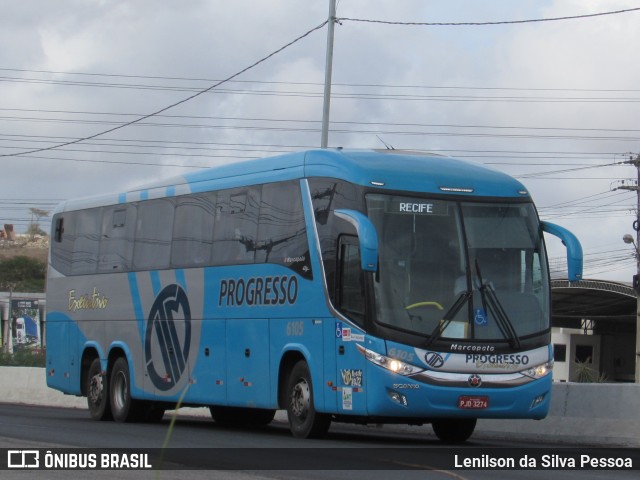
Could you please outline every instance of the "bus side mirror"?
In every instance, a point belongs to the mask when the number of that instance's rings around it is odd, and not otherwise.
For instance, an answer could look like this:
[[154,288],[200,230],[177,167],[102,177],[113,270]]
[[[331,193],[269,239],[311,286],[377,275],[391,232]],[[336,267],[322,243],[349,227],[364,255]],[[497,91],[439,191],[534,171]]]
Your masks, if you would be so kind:
[[555,236],[561,239],[567,250],[568,278],[569,281],[578,281],[582,279],[583,269],[583,254],[581,245],[576,236],[566,229],[555,224],[543,221],[541,222],[542,230]]
[[370,219],[360,212],[348,209],[338,209],[333,212],[339,218],[345,220],[355,227],[359,239],[359,243],[361,260],[361,267],[363,271],[367,271],[376,272],[378,267],[378,240],[377,233],[373,224]]

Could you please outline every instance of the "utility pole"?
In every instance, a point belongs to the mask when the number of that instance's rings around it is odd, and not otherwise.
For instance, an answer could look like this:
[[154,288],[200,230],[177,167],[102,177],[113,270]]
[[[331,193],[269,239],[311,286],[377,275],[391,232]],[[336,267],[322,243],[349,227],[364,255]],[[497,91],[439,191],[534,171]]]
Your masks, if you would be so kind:
[[332,80],[333,40],[334,42],[334,28],[336,20],[336,0],[330,0],[328,23],[325,74],[324,93],[321,144],[321,148],[328,148],[328,134],[330,110],[331,84]]
[[633,228],[636,233],[635,243],[630,235],[625,235],[623,239],[627,243],[633,243],[635,248],[636,266],[636,272],[633,283],[637,298],[636,321],[636,337],[635,360],[635,383],[640,383],[640,154],[635,157],[631,156],[629,160],[622,163],[632,165],[636,168],[637,174],[637,180],[635,185],[623,185],[616,188],[618,189],[635,191],[637,195],[637,202],[636,219],[633,223]]

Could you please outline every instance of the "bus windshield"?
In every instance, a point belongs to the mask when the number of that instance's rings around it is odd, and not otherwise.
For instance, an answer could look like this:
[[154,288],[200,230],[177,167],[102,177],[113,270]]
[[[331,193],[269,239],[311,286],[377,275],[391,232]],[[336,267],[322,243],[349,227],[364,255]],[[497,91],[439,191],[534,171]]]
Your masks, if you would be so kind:
[[478,203],[376,194],[368,194],[367,199],[368,214],[377,229],[379,240],[379,271],[375,277],[374,288],[377,322],[385,326],[426,337],[428,345],[439,338],[448,339],[507,342],[517,347],[521,338],[546,331],[549,327],[549,309],[547,264],[537,215],[532,203]]

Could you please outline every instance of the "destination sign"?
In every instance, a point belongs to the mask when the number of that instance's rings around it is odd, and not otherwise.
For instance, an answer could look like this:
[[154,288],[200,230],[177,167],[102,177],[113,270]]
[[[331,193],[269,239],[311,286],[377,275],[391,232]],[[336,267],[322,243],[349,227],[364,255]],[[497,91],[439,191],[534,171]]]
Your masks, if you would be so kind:
[[395,198],[385,204],[385,213],[393,213],[419,215],[431,216],[432,215],[447,215],[447,203],[429,200],[410,198]]

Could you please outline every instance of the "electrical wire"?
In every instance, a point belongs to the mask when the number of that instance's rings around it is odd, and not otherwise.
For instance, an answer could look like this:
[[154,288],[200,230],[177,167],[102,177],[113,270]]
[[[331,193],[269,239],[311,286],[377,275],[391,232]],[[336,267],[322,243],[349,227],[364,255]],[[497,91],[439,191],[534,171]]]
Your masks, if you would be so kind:
[[0,157],[19,156],[51,150],[89,140],[141,122],[156,115],[160,114],[179,105],[183,104],[199,96],[204,94],[254,68],[318,30],[328,24],[328,19],[317,26],[309,30],[288,43],[241,70],[209,87],[179,101],[164,107],[152,113],[143,116],[126,123],[119,125],[92,135],[81,138],[70,142],[24,152],[16,152],[8,154],[0,154]]
[[[483,87],[458,85],[459,86],[429,85],[409,85],[373,83],[354,83],[334,82],[332,87],[375,88],[406,89],[430,89],[473,90],[518,91],[543,91],[566,92],[578,92],[639,93],[640,89],[606,89],[584,88],[544,88],[522,87],[503,87],[487,86]],[[0,72],[5,71],[32,73],[41,73],[49,75],[69,75],[116,78],[130,78],[158,80],[173,80],[214,83],[220,81],[219,79],[187,77],[156,76],[86,72],[70,72],[46,70],[34,70],[10,68],[0,68]],[[249,80],[234,79],[226,83],[307,86],[317,86],[321,87],[325,84],[319,82],[305,82],[262,80],[253,79]],[[123,85],[134,89],[136,84],[112,84],[116,86]],[[20,77],[0,77],[18,81]],[[142,88],[154,87],[158,85],[141,85]],[[197,91],[201,89],[194,87],[188,90]],[[41,81],[46,82],[47,78]]]
[[548,22],[582,19],[627,13],[639,11],[640,7],[613,11],[603,12],[592,14],[588,14],[550,18],[529,19],[521,20],[498,21],[482,22],[406,22],[368,19],[340,17],[335,20],[338,22],[356,22],[403,26],[451,26],[455,27],[464,26],[490,26]]

